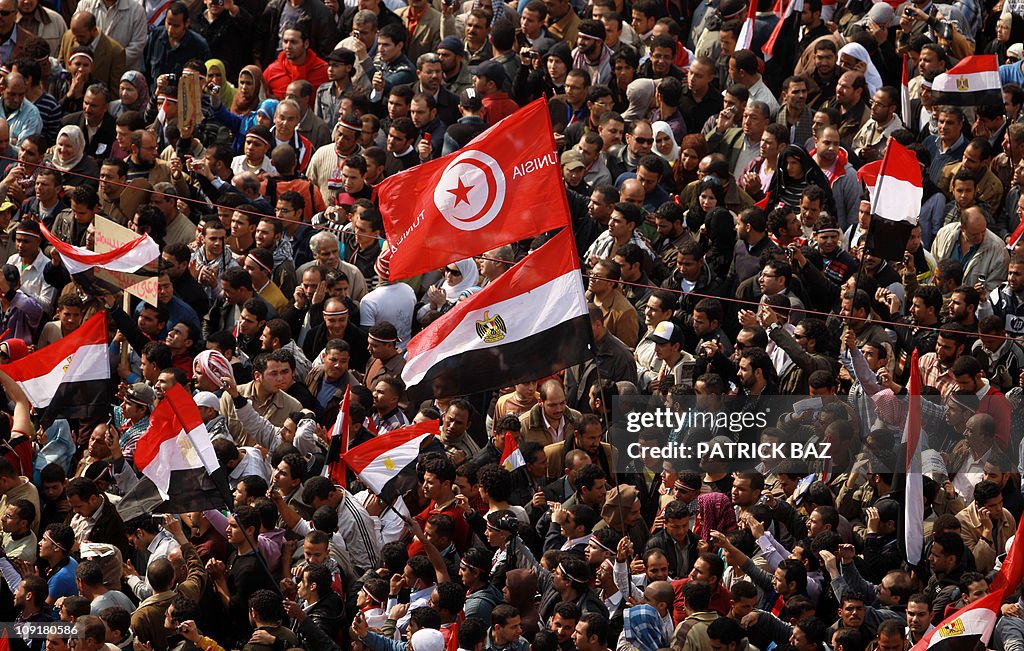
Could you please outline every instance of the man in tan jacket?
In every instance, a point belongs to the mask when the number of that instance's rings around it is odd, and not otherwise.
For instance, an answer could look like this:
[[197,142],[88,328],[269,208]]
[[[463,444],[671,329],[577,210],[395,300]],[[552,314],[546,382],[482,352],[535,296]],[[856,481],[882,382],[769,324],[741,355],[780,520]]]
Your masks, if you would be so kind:
[[973,495],[974,500],[956,516],[961,524],[960,534],[966,546],[974,556],[977,572],[987,573],[994,569],[996,557],[1005,551],[1007,542],[1015,533],[1016,523],[1012,515],[1002,506],[1003,500],[999,487],[995,482],[984,480],[975,486]]

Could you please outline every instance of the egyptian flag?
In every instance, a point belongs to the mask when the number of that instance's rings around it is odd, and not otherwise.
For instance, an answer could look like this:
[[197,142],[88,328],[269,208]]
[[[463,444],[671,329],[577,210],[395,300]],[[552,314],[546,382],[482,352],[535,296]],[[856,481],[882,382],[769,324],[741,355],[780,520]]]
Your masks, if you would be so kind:
[[572,231],[564,229],[550,240],[481,290],[455,306],[412,339],[407,348],[407,362],[402,372],[410,400],[452,397],[476,393],[548,376],[592,357],[592,331]]
[[514,434],[510,432],[505,434],[505,442],[499,465],[511,472],[517,468],[525,465],[525,460],[519,448],[518,443]]
[[957,611],[945,619],[940,624],[924,635],[922,639],[914,645],[911,651],[974,651],[985,648],[991,638],[1000,611],[1000,607],[1004,594],[1004,589],[998,589]]
[[1008,551],[999,571],[993,579],[990,586],[990,590],[1002,590],[1013,591],[1024,579],[1024,518],[1021,518]]
[[735,51],[751,49],[754,35],[758,0],[749,0],[747,15],[737,39]]
[[348,451],[349,439],[349,410],[351,394],[351,386],[346,386],[344,397],[339,409],[336,421],[330,433],[329,445],[324,467],[322,474],[332,480],[335,484],[347,486],[347,475],[345,466],[341,459],[342,455]]
[[86,419],[105,416],[113,399],[105,312],[100,312],[89,319],[71,334],[41,349],[18,360],[0,367],[22,388],[34,408],[45,410],[43,421],[50,424],[54,418]]
[[374,438],[342,454],[343,463],[354,472],[367,488],[387,504],[393,503],[417,485],[416,465],[419,457],[429,452],[438,452],[444,455],[444,448],[437,436],[440,430],[439,420],[432,420],[403,427]]
[[1009,242],[1006,247],[1012,252],[1021,238],[1024,234],[1024,220],[1021,220],[1017,227],[1009,237]]
[[154,512],[177,513],[218,508],[225,505],[227,494],[225,471],[221,468],[213,448],[210,436],[191,395],[179,384],[168,389],[151,415],[149,427],[137,442],[134,459],[135,464],[148,481],[142,482],[121,500],[130,502],[123,510],[119,503],[118,511],[125,517],[127,507],[140,500]]
[[914,347],[911,358],[908,391],[908,411],[903,436],[903,442],[906,452],[906,508],[904,516],[904,540],[907,560],[910,566],[916,566],[921,560],[924,541],[923,523],[924,519],[924,497],[921,458],[923,447],[922,441],[921,382],[918,364],[918,350]]
[[503,119],[456,152],[388,177],[375,188],[391,253],[389,277],[394,281],[439,269],[450,263],[472,257],[486,251],[568,225],[570,221],[566,196],[547,103],[541,98]]
[[143,235],[107,252],[99,253],[80,247],[74,246],[57,238],[47,229],[46,225],[40,222],[40,229],[43,235],[60,254],[63,265],[71,275],[85,272],[95,268],[101,268],[113,272],[133,273],[160,257],[159,245],[148,235]]
[[904,125],[911,125],[911,101],[909,89],[909,59],[907,55],[903,55],[902,65],[901,88],[901,116]]
[[866,244],[866,251],[885,260],[902,260],[912,229],[918,224],[923,193],[921,167],[914,153],[890,137],[888,142],[871,196],[872,200],[872,217]]
[[[768,40],[762,48],[765,62],[770,61],[774,55],[777,40],[784,28],[791,29],[798,26],[791,21],[787,24],[790,18],[795,13],[798,19],[803,9],[803,0],[790,0],[786,7],[786,11],[780,16],[780,20],[776,24]],[[774,12],[778,15],[779,11],[777,7]]]
[[937,105],[972,106],[989,104],[1002,106],[1002,85],[999,77],[997,55],[969,55],[951,69],[935,78],[932,85],[933,102]]

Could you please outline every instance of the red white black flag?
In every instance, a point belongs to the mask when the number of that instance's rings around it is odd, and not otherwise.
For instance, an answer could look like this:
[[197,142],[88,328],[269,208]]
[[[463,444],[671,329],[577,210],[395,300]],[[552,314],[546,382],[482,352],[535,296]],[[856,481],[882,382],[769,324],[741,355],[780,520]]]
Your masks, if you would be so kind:
[[570,229],[563,229],[550,240],[477,293],[462,301],[412,339],[407,348],[407,362],[401,374],[411,400],[429,397],[454,397],[502,387],[547,376],[592,357],[592,332],[577,255]]
[[60,418],[93,418],[106,414],[113,397],[112,392],[105,312],[100,312],[89,319],[71,334],[35,352],[7,365],[2,368],[22,388],[33,407],[58,413]]

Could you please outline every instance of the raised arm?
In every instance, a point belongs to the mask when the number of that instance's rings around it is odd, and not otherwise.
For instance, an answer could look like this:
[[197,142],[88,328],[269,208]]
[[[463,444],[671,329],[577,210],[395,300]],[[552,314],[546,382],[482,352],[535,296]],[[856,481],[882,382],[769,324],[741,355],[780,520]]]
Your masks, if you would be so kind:
[[23,390],[7,373],[0,370],[0,382],[7,396],[15,403],[11,432],[21,434],[30,438],[35,430],[32,422],[31,413],[32,406]]

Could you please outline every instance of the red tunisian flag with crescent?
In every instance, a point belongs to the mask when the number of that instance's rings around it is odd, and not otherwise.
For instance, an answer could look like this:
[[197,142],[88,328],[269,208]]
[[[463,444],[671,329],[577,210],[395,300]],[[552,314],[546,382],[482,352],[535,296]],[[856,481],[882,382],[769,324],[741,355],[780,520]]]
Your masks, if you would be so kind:
[[386,179],[376,189],[391,255],[389,278],[394,281],[438,269],[450,263],[472,257],[502,245],[528,238],[569,224],[569,213],[547,104],[541,98],[500,121],[457,152],[416,166]]

